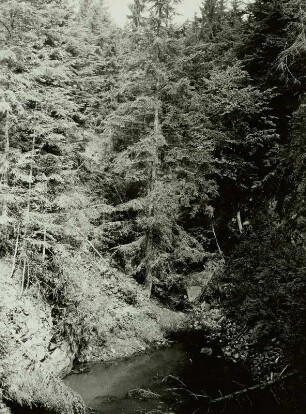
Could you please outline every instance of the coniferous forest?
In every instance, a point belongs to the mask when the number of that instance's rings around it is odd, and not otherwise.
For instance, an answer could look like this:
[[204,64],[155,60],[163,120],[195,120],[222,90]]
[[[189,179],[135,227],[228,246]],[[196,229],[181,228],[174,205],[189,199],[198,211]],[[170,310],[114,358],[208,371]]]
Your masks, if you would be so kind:
[[[178,25],[175,17],[180,0],[132,0],[126,25],[121,28],[113,21],[104,0],[0,0],[0,413],[127,413],[158,414],[233,413],[306,414],[306,124],[306,4],[304,0],[263,0],[245,1],[203,0],[198,14]],[[117,394],[122,387],[122,363],[131,386],[119,396],[108,389],[93,406],[72,382],[77,378],[90,388],[100,385],[91,375],[113,368],[117,365],[116,382],[103,377],[103,388],[112,383]],[[154,387],[133,378],[163,360],[162,374],[153,367]],[[172,367],[187,356],[183,375]]]

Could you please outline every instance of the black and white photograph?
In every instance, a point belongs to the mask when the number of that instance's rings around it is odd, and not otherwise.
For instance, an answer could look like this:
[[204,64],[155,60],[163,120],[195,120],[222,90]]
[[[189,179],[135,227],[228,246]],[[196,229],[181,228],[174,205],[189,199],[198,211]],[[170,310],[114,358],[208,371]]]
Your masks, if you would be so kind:
[[306,0],[0,0],[0,414],[306,414]]

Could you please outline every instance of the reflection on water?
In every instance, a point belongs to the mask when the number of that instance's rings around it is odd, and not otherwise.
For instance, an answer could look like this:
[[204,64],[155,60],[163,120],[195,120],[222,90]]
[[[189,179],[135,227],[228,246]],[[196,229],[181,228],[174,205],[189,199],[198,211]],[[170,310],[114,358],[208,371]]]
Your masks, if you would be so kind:
[[107,364],[99,363],[89,366],[90,372],[79,374],[73,374],[66,378],[65,382],[82,396],[88,406],[92,408],[96,413],[105,414],[145,414],[196,414],[255,414],[300,414],[306,411],[296,411],[292,404],[287,405],[288,399],[281,403],[278,397],[283,397],[277,389],[272,393],[269,389],[250,396],[246,395],[240,399],[234,399],[216,404],[210,405],[208,395],[213,399],[243,389],[251,384],[250,377],[242,367],[224,359],[216,356],[211,357],[201,354],[201,349],[193,339],[186,342],[175,344],[169,348],[150,352],[149,354],[140,355],[124,360]]
[[[262,390],[252,395],[246,395],[240,399],[234,399],[216,404],[210,405],[208,396],[213,399],[242,389],[251,384],[249,376],[241,366],[214,355],[210,357],[201,353],[201,346],[193,339],[189,338],[187,342],[173,344],[170,348],[152,351],[148,353],[111,363],[96,363],[86,366],[90,371],[77,374],[71,374],[65,379],[65,383],[80,394],[88,407],[98,414],[199,414],[275,414],[305,414],[306,400],[300,401],[298,405],[302,410],[296,409],[296,402],[305,394],[296,388],[295,384],[272,390]],[[13,413],[24,414],[43,414],[42,410],[31,411],[20,408]]]
[[[151,413],[158,414],[175,413],[186,414],[206,412],[208,399],[204,395],[215,397],[219,396],[221,391],[225,393],[235,391],[239,386],[234,380],[246,384],[249,380],[239,365],[228,363],[221,359],[208,357],[200,353],[200,348],[178,342],[169,348],[155,351],[148,354],[140,355],[121,361],[108,364],[103,363],[93,364],[90,368],[90,372],[81,374],[70,375],[65,382],[82,396],[86,404],[99,414],[140,413]],[[148,389],[150,394],[145,394]]]
[[[90,372],[79,374],[73,374],[67,377],[65,382],[82,396],[86,404],[92,408],[98,413],[108,414],[129,413],[146,410],[160,410],[160,412],[168,412],[172,408],[161,396],[169,387],[169,383],[165,379],[168,375],[180,376],[187,365],[192,363],[188,353],[182,344],[176,344],[170,348],[156,351],[148,354],[140,355],[122,361],[106,364],[105,363],[95,364],[90,367]],[[139,392],[131,393],[133,397],[126,396],[131,390],[140,389],[152,391],[149,395]]]

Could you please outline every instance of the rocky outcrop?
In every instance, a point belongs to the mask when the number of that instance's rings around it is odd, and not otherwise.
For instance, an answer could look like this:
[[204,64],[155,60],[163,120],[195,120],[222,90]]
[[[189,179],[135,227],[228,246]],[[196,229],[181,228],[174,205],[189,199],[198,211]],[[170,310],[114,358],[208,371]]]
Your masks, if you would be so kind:
[[[0,378],[4,396],[18,401],[28,403],[33,397],[33,390],[27,388],[27,383],[29,376],[29,372],[44,372],[46,377],[50,375],[56,377],[63,376],[69,373],[75,356],[75,352],[68,343],[52,344],[53,330],[53,325],[50,306],[41,298],[38,290],[33,287],[21,292],[18,275],[13,278],[10,277],[10,264],[3,261],[0,264],[1,273],[0,281],[0,344],[5,346],[0,355]],[[1,407],[0,413],[6,409]]]
[[71,372],[73,366],[73,362],[77,351],[76,347],[72,348],[71,344],[68,344],[68,342],[63,342],[56,345],[51,346],[48,357],[46,359],[43,363],[43,366],[50,372],[54,375],[58,377],[62,378],[67,375]]

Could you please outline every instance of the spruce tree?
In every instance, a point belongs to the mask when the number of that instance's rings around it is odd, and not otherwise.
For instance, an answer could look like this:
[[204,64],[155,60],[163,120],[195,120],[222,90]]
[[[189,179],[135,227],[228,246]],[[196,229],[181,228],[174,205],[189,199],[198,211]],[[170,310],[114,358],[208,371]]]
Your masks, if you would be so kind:
[[[122,265],[126,272],[135,276],[139,281],[143,280],[150,295],[152,280],[155,280],[154,291],[161,285],[167,286],[169,277],[173,274],[187,272],[188,266],[201,267],[205,261],[205,249],[184,224],[184,216],[191,216],[200,211],[204,213],[215,185],[207,179],[212,170],[211,150],[210,139],[204,130],[201,134],[202,127],[208,127],[206,116],[197,113],[201,105],[200,98],[180,68],[181,50],[183,39],[176,37],[175,31],[171,24],[171,16],[174,11],[175,2],[147,2],[147,15],[139,16],[140,25],[132,19],[129,33],[128,54],[124,54],[125,61],[116,93],[118,102],[117,108],[107,118],[105,122],[103,160],[107,191],[105,195],[114,207],[111,221],[104,223],[104,235],[112,238],[113,245],[107,241],[106,245],[113,249],[116,262]],[[120,240],[116,238],[111,230],[116,222],[119,230]]]

